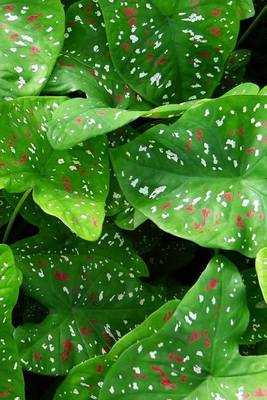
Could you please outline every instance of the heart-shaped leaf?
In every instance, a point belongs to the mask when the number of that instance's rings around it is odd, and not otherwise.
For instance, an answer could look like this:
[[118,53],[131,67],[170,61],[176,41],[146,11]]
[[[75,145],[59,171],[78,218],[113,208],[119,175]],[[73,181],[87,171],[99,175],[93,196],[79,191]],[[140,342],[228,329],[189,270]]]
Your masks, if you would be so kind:
[[174,300],[165,304],[159,309],[149,316],[145,321],[122,338],[116,343],[108,354],[103,356],[99,356],[84,362],[73,368],[63,382],[59,387],[53,400],[68,399],[68,400],[77,399],[77,394],[81,400],[93,399],[97,399],[106,374],[111,366],[119,355],[133,344],[142,339],[150,336],[157,331],[168,321],[179,304],[179,300]]
[[186,0],[166,2],[166,0],[152,0],[148,2],[143,0],[130,0],[125,3],[118,0],[109,1],[98,0],[103,12],[112,59],[116,68],[120,74],[129,85],[151,103],[160,105],[164,103],[178,102],[211,96],[222,76],[224,64],[234,48],[238,34],[240,17],[240,1],[236,2],[215,4],[212,0],[201,1],[197,0],[190,1]]
[[240,11],[241,19],[244,19],[249,18],[254,16],[255,12],[253,1],[254,0],[239,0],[238,3],[239,3],[239,7]]
[[141,397],[147,400],[153,399],[162,400],[194,399],[203,400],[226,399],[240,399],[262,397],[258,394],[266,393],[267,366],[266,362],[267,356],[243,357],[239,355],[238,341],[240,336],[246,328],[248,321],[248,311],[246,305],[245,288],[240,275],[234,265],[225,258],[220,256],[213,259],[198,281],[185,296],[168,322],[155,334],[141,341],[124,352],[110,369],[107,375],[100,393],[99,400],[126,399]]
[[65,16],[62,4],[59,0],[32,0],[26,4],[23,0],[18,0],[8,3],[4,0],[0,0],[0,36],[1,44],[0,55],[1,59],[0,66],[0,97],[11,98],[22,96],[26,96],[39,94],[44,86],[50,75],[63,44]]
[[1,325],[0,340],[0,398],[4,398],[18,400],[24,400],[24,383],[22,371],[19,360],[18,351],[13,335],[14,329],[12,325],[12,311],[17,301],[21,282],[21,273],[16,267],[12,253],[8,246],[4,245],[0,245],[0,321]]
[[85,143],[83,147],[76,147],[75,149],[63,152],[53,151],[46,137],[47,125],[52,116],[53,112],[66,98],[50,97],[30,97],[15,100],[10,102],[2,102],[0,106],[1,124],[3,128],[0,135],[0,141],[2,150],[0,168],[0,186],[10,192],[21,192],[33,188],[33,197],[35,202],[46,212],[59,218],[73,231],[78,235],[88,240],[95,240],[100,236],[104,214],[104,205],[108,190],[109,175],[106,137],[97,138]]
[[99,2],[84,0],[75,3],[68,8],[66,19],[66,29],[63,55],[59,59],[50,81],[45,89],[46,92],[53,93],[67,93],[78,89],[84,91],[89,99],[93,102],[101,100],[107,106],[111,107],[132,108],[139,109],[143,107],[147,108],[146,102],[124,83],[116,71],[111,60],[108,47],[104,23],[101,10],[98,3]]
[[259,249],[266,245],[264,209],[266,205],[266,176],[267,104],[264,96],[230,96],[210,101],[190,109],[172,126],[158,125],[129,143],[111,151],[114,168],[121,187],[128,201],[165,231],[190,240],[207,247],[234,249],[250,257],[254,257]]
[[141,282],[138,277],[148,275],[145,265],[133,252],[124,238],[119,231],[110,227],[106,229],[97,243],[91,243],[70,237],[65,243],[53,244],[54,239],[49,240],[45,235],[40,235],[15,245],[14,250],[17,263],[24,275],[24,282],[23,287],[28,294],[48,308],[50,312],[47,318],[39,324],[26,324],[16,329],[16,337],[19,347],[23,365],[28,370],[49,375],[64,375],[75,365],[89,358],[108,351],[113,343],[143,320],[150,313],[160,306],[166,300],[167,290],[162,287],[152,287]]

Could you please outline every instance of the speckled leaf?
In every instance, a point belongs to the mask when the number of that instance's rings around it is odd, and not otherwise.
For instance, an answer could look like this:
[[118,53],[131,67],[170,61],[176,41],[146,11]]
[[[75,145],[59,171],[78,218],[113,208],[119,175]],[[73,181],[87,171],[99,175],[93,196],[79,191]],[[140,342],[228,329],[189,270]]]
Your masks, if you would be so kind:
[[78,89],[84,91],[88,97],[93,101],[100,98],[105,104],[105,106],[113,107],[132,108],[139,109],[143,107],[147,107],[146,102],[123,82],[123,81],[117,73],[110,57],[103,18],[98,2],[85,0],[76,2],[68,9],[66,17],[66,28],[65,39],[62,58],[60,57],[49,83],[45,90],[54,93],[67,93]]
[[12,209],[11,205],[7,202],[3,193],[3,191],[0,191],[0,228],[7,223],[11,214]]
[[239,337],[246,328],[248,321],[248,311],[246,305],[245,287],[237,270],[232,263],[223,257],[215,257],[210,263],[198,281],[185,296],[168,322],[155,334],[141,341],[124,352],[110,369],[107,375],[100,393],[99,400],[128,399],[138,398],[139,393],[144,399],[171,400],[186,399],[190,400],[241,399],[259,397],[258,393],[266,393],[267,365],[267,356],[243,357],[239,355],[238,341]]
[[92,108],[91,101],[86,99],[71,99],[61,106],[54,115],[53,119],[50,123],[48,134],[48,138],[53,148],[62,150],[63,149],[67,149],[87,139],[108,133],[128,124],[144,114],[144,111],[133,111],[114,108]]
[[16,267],[12,253],[9,247],[5,245],[0,245],[0,325],[1,323],[0,335],[0,398],[5,398],[15,400],[24,400],[24,384],[22,370],[20,365],[17,347],[13,337],[13,333],[14,329],[12,325],[12,311],[17,301],[21,279],[21,273]]
[[185,0],[178,1],[154,0],[149,1],[141,0],[130,0],[125,3],[118,0],[109,1],[99,0],[103,12],[111,54],[115,66],[126,82],[146,99],[154,104],[173,103],[205,97],[210,97],[220,80],[222,75],[225,62],[235,46],[239,29],[240,13],[239,2],[226,2],[215,4],[213,0],[207,0],[200,2],[196,0],[191,1]]
[[125,200],[124,205],[122,209],[119,213],[115,215],[113,219],[115,224],[120,228],[126,230],[132,231],[134,230],[147,220],[147,217],[138,210],[130,205],[127,201],[128,200]]
[[[150,313],[160,306],[166,299],[167,290],[162,287],[154,287],[141,283],[138,276],[148,275],[143,262],[132,251],[126,244],[125,240],[119,231],[111,229],[104,231],[99,241],[93,244],[79,239],[71,238],[64,244],[53,245],[46,236],[38,236],[33,239],[26,240],[14,246],[15,257],[18,265],[23,272],[24,278],[23,287],[26,293],[48,308],[50,312],[47,318],[39,324],[26,324],[16,329],[16,336],[24,368],[36,372],[55,375],[64,375],[75,365],[91,357],[107,352],[118,339],[142,321]],[[46,250],[49,244],[50,250]]]
[[249,268],[249,269],[242,271],[242,276],[246,286],[248,307],[250,312],[250,321],[247,329],[242,336],[240,342],[244,344],[253,344],[258,343],[263,341],[267,341],[267,306],[263,298],[255,270],[255,268]]
[[30,97],[0,103],[1,126],[6,127],[0,134],[1,153],[0,174],[0,186],[10,192],[22,192],[33,187],[33,197],[35,202],[46,212],[59,218],[73,231],[79,236],[88,240],[95,240],[99,237],[104,217],[104,204],[108,191],[109,172],[108,165],[107,143],[104,136],[85,142],[83,146],[64,152],[53,151],[46,137],[47,125],[52,116],[53,112],[66,98],[50,97]]
[[168,321],[179,304],[179,300],[174,300],[165,304],[159,309],[152,314],[141,324],[118,341],[107,355],[95,357],[73,368],[63,382],[59,387],[53,400],[57,400],[64,399],[68,400],[77,399],[77,394],[81,400],[97,399],[105,377],[108,370],[120,354],[132,345],[142,339],[150,336],[157,331]]
[[251,57],[251,51],[246,49],[238,49],[233,52],[229,57],[226,62],[223,76],[220,83],[215,92],[216,97],[220,95],[225,93],[225,91],[235,87],[243,82],[247,67],[250,61]]
[[65,17],[63,7],[59,0],[32,0],[26,3],[22,0],[11,1],[9,4],[4,0],[0,0],[0,39],[1,43],[0,54],[0,97],[9,98],[39,94],[49,77],[51,73],[62,46],[64,37],[64,27]]
[[236,250],[250,257],[254,257],[259,250],[266,245],[266,224],[264,210],[267,201],[266,176],[267,104],[264,96],[251,96],[230,96],[205,103],[188,111],[174,124],[169,127],[158,125],[124,146],[111,150],[113,165],[122,190],[128,201],[165,231],[193,241],[203,246]]
[[[267,248],[262,248],[257,255],[256,260],[256,271],[258,279],[259,284],[262,292],[263,297],[265,301],[267,303],[267,254]],[[267,308],[267,304],[266,303],[266,308]]]
[[245,95],[255,95],[260,94],[259,91],[259,86],[253,83],[247,82],[248,83],[243,83],[231,89],[222,95],[222,97],[230,96]]

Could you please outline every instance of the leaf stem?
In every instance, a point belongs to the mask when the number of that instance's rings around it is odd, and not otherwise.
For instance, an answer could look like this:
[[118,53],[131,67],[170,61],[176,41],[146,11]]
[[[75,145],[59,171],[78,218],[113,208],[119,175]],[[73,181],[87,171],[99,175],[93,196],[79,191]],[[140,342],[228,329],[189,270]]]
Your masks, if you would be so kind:
[[3,242],[4,244],[7,243],[8,238],[14,223],[19,212],[23,204],[29,195],[31,193],[32,189],[28,189],[22,196],[18,202],[10,218],[3,237]]
[[258,15],[254,20],[249,27],[244,33],[239,40],[237,44],[238,49],[243,43],[246,39],[248,37],[258,24],[261,19],[267,12],[267,5],[265,5]]

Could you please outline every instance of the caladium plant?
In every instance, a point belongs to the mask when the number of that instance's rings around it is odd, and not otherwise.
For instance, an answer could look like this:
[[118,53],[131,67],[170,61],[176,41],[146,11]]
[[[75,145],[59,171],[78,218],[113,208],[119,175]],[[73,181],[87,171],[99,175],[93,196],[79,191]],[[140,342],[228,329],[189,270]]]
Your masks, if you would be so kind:
[[71,400],[77,398],[95,400],[151,400],[247,400],[267,397],[267,285],[266,281],[267,249],[266,228],[267,86],[262,77],[267,60],[262,39],[267,33],[264,21],[267,9],[261,0],[126,0],[32,0],[29,4],[22,0],[0,1],[0,243],[0,398],[16,400]]

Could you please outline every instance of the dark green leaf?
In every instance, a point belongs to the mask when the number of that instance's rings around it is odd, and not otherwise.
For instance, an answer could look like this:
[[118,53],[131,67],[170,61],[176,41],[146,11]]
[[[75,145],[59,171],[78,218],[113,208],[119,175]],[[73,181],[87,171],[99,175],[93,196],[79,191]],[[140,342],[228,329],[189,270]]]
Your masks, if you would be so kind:
[[19,360],[18,351],[13,335],[14,329],[12,325],[12,311],[17,301],[20,286],[22,279],[21,273],[16,267],[12,253],[8,246],[4,245],[0,245],[0,324],[1,324],[0,339],[0,398],[4,398],[16,400],[24,400],[24,383],[22,371]]

